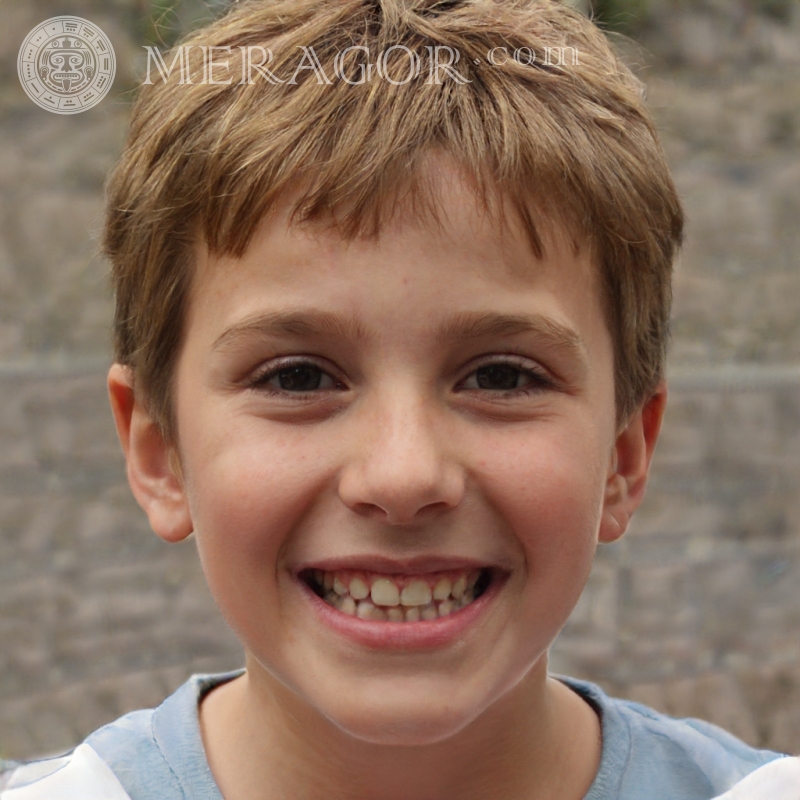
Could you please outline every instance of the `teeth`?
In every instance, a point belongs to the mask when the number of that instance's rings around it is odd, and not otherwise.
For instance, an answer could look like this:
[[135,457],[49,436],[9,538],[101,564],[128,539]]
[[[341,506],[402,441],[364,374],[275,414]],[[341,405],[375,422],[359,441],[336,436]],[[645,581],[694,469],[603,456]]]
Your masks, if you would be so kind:
[[[372,586],[371,593],[371,598],[374,603],[379,606],[395,607],[400,604],[400,592],[395,584],[388,579],[382,578],[375,581]],[[351,583],[351,595],[353,591],[353,584],[359,579],[354,579]],[[364,585],[365,590],[367,585]]]
[[[358,577],[351,579],[349,590],[350,595],[356,600],[362,600],[368,597],[370,593],[370,591],[366,583]],[[373,601],[379,604],[388,605],[392,605],[389,603],[378,603],[373,594]]]
[[439,614],[438,609],[434,606],[426,606],[421,612],[421,618],[426,621],[431,621],[438,618]]
[[400,594],[400,604],[407,606],[424,606],[431,602],[432,597],[432,593],[428,584],[421,580],[414,580],[405,586]]
[[451,581],[446,577],[442,577],[436,584],[433,590],[433,598],[438,601],[444,601],[450,596],[452,587]]
[[359,618],[366,619],[373,619],[373,613],[376,609],[370,602],[366,601],[361,601],[358,605],[356,613]]
[[340,574],[316,569],[311,573],[318,592],[327,603],[346,614],[368,620],[399,622],[431,621],[448,615],[474,602],[476,585],[485,573],[475,570],[460,575],[454,580],[448,576],[440,576],[436,582],[419,578],[412,579],[401,588],[397,585],[409,579],[371,576],[360,572],[354,576],[346,571]]

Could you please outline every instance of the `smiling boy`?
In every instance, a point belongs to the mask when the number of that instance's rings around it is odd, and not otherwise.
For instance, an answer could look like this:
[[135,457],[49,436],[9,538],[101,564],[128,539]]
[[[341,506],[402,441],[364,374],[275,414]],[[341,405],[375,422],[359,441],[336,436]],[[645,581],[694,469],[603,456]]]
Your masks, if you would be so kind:
[[[136,712],[96,732],[65,763],[86,797],[124,798],[430,800],[502,797],[508,800],[709,800],[779,755],[750,748],[706,722],[671,720],[641,706],[613,700],[592,684],[547,676],[547,653],[585,586],[597,544],[619,539],[642,498],[667,398],[663,375],[673,261],[683,230],[680,204],[637,83],[589,21],[556,2],[435,2],[428,0],[243,2],[184,45],[227,48],[229,75],[239,75],[249,47],[269,48],[272,79],[242,84],[204,81],[198,54],[191,83],[166,80],[141,88],[125,152],[110,181],[106,244],[117,290],[116,353],[108,387],[133,491],[158,535],[173,543],[194,534],[211,593],[246,650],[246,672],[194,678],[156,710]],[[438,46],[460,53],[460,80],[406,81],[409,53],[435,60]],[[492,63],[488,52],[576,47],[579,64]],[[322,82],[316,69],[292,74],[291,61],[307,46],[324,74],[356,76]],[[380,82],[358,81],[358,58],[384,52]],[[2,800],[29,800],[59,773],[47,778],[6,790]],[[87,794],[89,773],[107,780],[103,793]]]

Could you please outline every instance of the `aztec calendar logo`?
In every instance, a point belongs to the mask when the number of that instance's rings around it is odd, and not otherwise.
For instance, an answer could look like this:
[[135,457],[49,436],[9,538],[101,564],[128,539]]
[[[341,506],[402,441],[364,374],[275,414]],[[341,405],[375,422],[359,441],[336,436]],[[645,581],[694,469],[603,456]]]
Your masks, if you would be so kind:
[[46,20],[30,32],[20,48],[18,59],[18,72],[20,81],[26,93],[39,106],[54,113],[71,114],[83,112],[99,103],[111,88],[115,73],[115,55],[109,38],[94,24],[82,18],[73,16],[61,16]]

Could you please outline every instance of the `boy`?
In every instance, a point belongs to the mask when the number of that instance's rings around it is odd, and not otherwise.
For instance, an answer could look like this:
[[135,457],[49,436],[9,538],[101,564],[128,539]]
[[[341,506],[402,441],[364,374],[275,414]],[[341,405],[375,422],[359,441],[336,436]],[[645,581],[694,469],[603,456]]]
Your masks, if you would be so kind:
[[[590,22],[557,3],[411,0],[241,0],[224,18],[185,41],[178,62],[189,71],[142,87],[125,152],[111,179],[105,242],[117,289],[116,356],[108,387],[133,491],[159,537],[178,542],[194,532],[206,576],[219,608],[246,648],[246,671],[194,678],[156,710],[135,712],[95,732],[70,757],[19,769],[8,781],[1,800],[50,798],[251,800],[281,798],[632,800],[640,798],[795,797],[797,761],[753,749],[705,722],[671,720],[638,705],[611,700],[592,684],[547,675],[547,651],[583,590],[597,544],[620,538],[642,497],[667,398],[663,375],[672,264],[683,231],[680,205],[637,84]],[[578,55],[553,64],[552,53]]]

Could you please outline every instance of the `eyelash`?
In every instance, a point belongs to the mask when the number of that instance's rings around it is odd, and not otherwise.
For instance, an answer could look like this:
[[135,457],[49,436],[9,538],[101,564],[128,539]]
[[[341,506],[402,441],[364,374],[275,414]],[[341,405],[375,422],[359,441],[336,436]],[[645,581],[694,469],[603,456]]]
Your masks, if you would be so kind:
[[482,369],[490,367],[510,367],[528,379],[528,383],[518,387],[507,389],[494,390],[477,387],[467,391],[482,391],[497,397],[504,397],[509,398],[525,396],[555,388],[555,381],[543,370],[532,366],[523,359],[506,356],[496,356],[493,361],[488,359],[476,365],[471,371],[457,386],[462,386]]
[[[465,391],[482,391],[497,397],[511,398],[524,396],[555,388],[556,382],[543,370],[534,368],[517,358],[506,356],[498,356],[491,360],[487,360],[474,366],[470,373],[458,383],[456,388],[463,388],[465,383],[482,369],[490,367],[510,367],[528,378],[528,383],[515,388],[494,390],[476,387]],[[320,393],[317,389],[293,391],[270,386],[268,382],[279,376],[281,372],[292,368],[309,367],[318,370],[321,376],[327,376],[335,385],[320,391],[339,390],[345,388],[343,383],[322,366],[313,360],[306,358],[296,358],[281,361],[276,364],[272,364],[257,372],[248,383],[249,388],[276,396],[310,399],[315,395]]]
[[[332,388],[338,389],[343,388],[343,384],[321,365],[308,358],[283,359],[276,364],[271,364],[263,369],[256,372],[248,383],[249,388],[270,394],[295,398],[309,398],[318,392],[313,390],[303,391],[292,391],[277,387],[270,387],[268,382],[279,376],[281,372],[294,368],[309,367],[318,370],[321,376],[327,376],[336,385]],[[324,389],[321,391],[328,391],[331,389]]]

